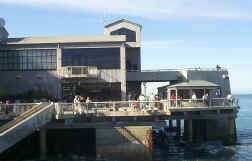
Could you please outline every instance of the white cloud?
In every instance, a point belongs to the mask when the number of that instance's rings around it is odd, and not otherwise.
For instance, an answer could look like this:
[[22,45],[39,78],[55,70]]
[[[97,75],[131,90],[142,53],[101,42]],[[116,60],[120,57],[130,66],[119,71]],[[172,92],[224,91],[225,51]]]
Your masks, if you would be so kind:
[[220,0],[139,0],[135,1],[131,0],[1,0],[0,3],[24,5],[47,8],[59,8],[69,10],[77,10],[87,12],[103,13],[106,9],[110,14],[123,15],[138,16],[146,18],[157,19],[185,18],[200,17],[206,17],[226,19],[239,19],[252,20],[252,14],[248,6],[252,5],[252,3],[248,1],[224,0],[218,1]]
[[142,43],[142,47],[145,48],[170,48],[168,47],[184,43],[184,40],[156,40],[152,41],[143,41]]

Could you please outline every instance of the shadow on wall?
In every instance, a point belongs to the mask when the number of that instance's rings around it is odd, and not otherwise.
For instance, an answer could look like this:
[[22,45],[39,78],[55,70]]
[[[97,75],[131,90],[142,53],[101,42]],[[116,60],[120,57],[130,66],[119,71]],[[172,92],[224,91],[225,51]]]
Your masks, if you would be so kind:
[[51,93],[47,91],[37,90],[28,90],[30,91],[26,91],[26,92],[14,95],[4,94],[0,94],[0,100],[8,100],[12,103],[14,103],[18,100],[18,102],[23,103],[30,103],[44,101],[57,101],[57,97],[56,99]]
[[10,100],[11,102],[15,102],[15,100],[20,100],[17,102],[33,102],[34,100],[41,101],[40,99],[43,99],[43,101],[48,100],[56,100],[60,94],[59,91],[59,81],[56,74],[56,71],[49,71],[43,70],[45,71],[0,71],[0,75],[2,75],[4,79],[1,79],[0,90],[0,100],[4,101],[5,100]]

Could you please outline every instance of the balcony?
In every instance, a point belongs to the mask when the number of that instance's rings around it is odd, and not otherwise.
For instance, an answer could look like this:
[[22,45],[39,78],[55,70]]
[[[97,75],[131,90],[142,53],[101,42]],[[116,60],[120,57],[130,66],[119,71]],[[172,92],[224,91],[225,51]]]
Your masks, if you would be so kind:
[[62,78],[88,78],[97,79],[98,75],[98,71],[97,67],[93,66],[64,66],[66,67],[62,67],[60,74]]

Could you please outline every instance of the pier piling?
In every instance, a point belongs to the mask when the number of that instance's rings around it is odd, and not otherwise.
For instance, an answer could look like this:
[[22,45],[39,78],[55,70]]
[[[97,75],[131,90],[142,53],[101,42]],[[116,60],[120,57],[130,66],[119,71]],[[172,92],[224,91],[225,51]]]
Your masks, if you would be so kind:
[[45,128],[41,128],[40,131],[40,157],[41,159],[45,159],[47,155],[47,129]]

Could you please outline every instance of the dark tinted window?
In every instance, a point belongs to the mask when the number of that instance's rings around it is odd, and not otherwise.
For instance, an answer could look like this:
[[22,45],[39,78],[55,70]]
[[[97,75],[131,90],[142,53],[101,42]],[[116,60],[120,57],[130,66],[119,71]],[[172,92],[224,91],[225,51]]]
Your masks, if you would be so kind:
[[84,48],[82,49],[64,49],[62,55],[62,66],[95,66],[100,69],[120,69],[120,49],[118,48]]
[[122,28],[111,32],[111,35],[126,35],[126,41],[131,42],[136,42],[136,32],[133,31],[125,28]]
[[0,71],[17,71],[46,70],[56,70],[56,63],[57,65],[56,58],[56,50],[50,49],[39,49],[34,50],[10,50],[0,51]]

